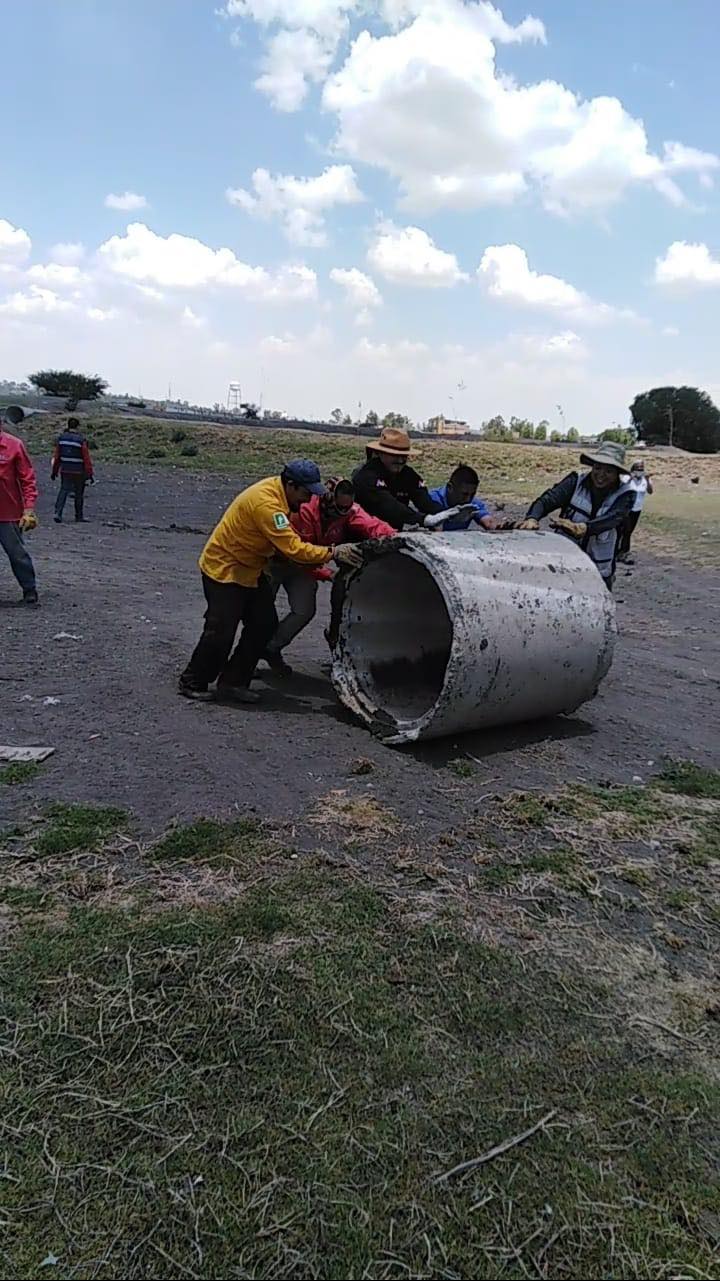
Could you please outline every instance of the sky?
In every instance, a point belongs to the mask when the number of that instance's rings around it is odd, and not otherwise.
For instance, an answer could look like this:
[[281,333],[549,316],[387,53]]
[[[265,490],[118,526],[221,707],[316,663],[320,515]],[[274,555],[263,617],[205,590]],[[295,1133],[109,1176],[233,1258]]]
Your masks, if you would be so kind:
[[68,367],[105,376],[113,391],[211,404],[226,401],[230,382],[239,382],[243,397],[295,416],[397,411],[421,422],[440,412],[478,425],[493,415],[528,417],[589,432],[626,420],[633,395],[656,384],[691,383],[720,399],[716,341],[720,311],[720,82],[717,76],[717,0],[627,0],[466,3],[459,0],[109,0],[7,0],[3,7],[4,109],[0,116],[4,182],[0,194],[0,378],[22,379],[39,367]]

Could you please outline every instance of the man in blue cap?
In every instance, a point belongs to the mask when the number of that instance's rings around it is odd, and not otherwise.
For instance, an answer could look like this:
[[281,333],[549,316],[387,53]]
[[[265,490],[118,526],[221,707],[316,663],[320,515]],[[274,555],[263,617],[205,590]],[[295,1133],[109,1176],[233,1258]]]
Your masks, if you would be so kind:
[[[256,703],[260,696],[249,688],[257,663],[278,625],[271,584],[263,572],[270,558],[278,552],[290,561],[315,569],[333,559],[340,565],[359,567],[363,558],[354,543],[320,547],[302,540],[288,519],[291,512],[295,512],[315,494],[325,494],[316,463],[301,458],[285,465],[281,474],[251,485],[234,499],[207,541],[199,561],[207,606],[203,633],[179,682],[179,693],[188,698],[206,702],[218,696],[244,703]],[[237,629],[243,623],[240,640],[231,655]],[[215,692],[208,688],[217,681]]]

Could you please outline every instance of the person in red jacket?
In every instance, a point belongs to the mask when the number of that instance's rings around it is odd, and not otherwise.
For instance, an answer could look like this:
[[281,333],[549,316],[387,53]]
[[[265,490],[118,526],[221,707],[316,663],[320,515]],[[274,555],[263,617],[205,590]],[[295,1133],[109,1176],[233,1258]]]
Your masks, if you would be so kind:
[[0,416],[0,544],[9,558],[11,569],[23,592],[23,602],[34,607],[39,603],[34,566],[23,540],[24,533],[37,527],[35,509],[38,493],[35,472],[24,445],[20,439],[6,430],[6,424],[15,426],[24,420],[24,412],[20,406],[8,406]]
[[[333,580],[331,599],[331,625],[324,635],[333,649],[345,587],[345,575],[340,572],[334,575],[327,567],[311,570],[278,558],[269,567],[274,595],[284,586],[290,609],[280,623],[263,657],[276,674],[290,676],[293,669],[283,660],[282,651],[311,621],[315,614],[318,581]],[[303,541],[322,546],[393,536],[398,532],[385,521],[371,516],[355,501],[352,482],[333,478],[326,482],[326,495],[314,496],[289,518]]]

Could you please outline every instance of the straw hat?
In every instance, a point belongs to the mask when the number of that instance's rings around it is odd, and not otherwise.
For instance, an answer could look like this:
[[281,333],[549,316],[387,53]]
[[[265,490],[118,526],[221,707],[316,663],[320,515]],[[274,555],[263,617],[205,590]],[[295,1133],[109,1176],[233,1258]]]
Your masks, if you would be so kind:
[[403,430],[391,427],[384,427],[381,432],[378,441],[370,446],[376,452],[399,456],[415,456],[416,451],[412,450],[409,434]]

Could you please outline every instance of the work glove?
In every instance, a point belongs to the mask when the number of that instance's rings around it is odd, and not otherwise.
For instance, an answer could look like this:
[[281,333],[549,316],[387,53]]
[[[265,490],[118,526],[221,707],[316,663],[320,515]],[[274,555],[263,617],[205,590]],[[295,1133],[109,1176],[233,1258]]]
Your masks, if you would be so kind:
[[580,539],[584,537],[587,532],[587,524],[583,522],[576,522],[563,518],[557,518],[550,521],[550,525],[554,529],[567,534],[575,538]]
[[38,522],[35,512],[32,510],[26,510],[23,514],[18,523],[19,527],[22,532],[28,532],[37,528]]
[[534,518],[526,518],[515,525],[516,529],[520,530],[537,531],[539,528],[539,521]]
[[472,504],[454,506],[437,513],[425,516],[422,522],[423,528],[430,530],[437,528],[453,517],[470,512],[475,510]]
[[333,552],[333,558],[338,565],[357,569],[363,565],[363,557],[361,551],[354,542],[336,545]]

